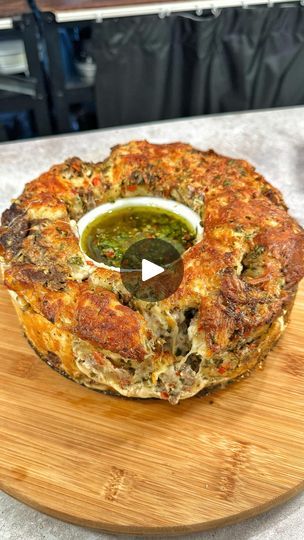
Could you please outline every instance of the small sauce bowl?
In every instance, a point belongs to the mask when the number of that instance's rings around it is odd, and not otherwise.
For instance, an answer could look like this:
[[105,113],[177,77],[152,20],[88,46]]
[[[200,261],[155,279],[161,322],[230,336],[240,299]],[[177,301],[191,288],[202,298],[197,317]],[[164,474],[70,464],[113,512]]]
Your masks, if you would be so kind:
[[92,262],[97,267],[101,267],[119,272],[120,268],[105,264],[105,263],[96,261],[87,255],[82,246],[82,238],[88,226],[104,214],[119,210],[119,209],[143,206],[166,210],[184,219],[196,233],[196,241],[202,239],[203,229],[200,223],[200,218],[198,214],[184,204],[172,200],[155,197],[127,197],[129,198],[118,199],[112,203],[105,203],[95,208],[84,215],[77,223],[77,228],[80,241],[80,247],[83,254],[87,260]]

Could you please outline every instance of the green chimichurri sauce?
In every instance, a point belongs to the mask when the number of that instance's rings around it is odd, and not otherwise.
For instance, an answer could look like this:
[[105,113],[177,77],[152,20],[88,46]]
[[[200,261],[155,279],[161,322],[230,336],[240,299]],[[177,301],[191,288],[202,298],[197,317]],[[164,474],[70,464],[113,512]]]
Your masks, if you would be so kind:
[[82,236],[82,248],[87,255],[94,260],[115,267],[120,267],[120,263],[123,256],[127,249],[134,243],[141,240],[149,238],[157,238],[170,242],[180,254],[193,245],[196,236],[196,232],[186,220],[169,211],[149,206],[130,207],[114,210],[103,214],[90,224],[86,228]]

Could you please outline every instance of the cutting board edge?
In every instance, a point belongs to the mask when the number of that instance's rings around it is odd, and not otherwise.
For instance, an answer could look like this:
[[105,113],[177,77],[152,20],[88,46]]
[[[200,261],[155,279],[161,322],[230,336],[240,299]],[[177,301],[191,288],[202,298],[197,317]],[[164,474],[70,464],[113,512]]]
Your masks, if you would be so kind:
[[285,503],[300,494],[304,489],[304,478],[301,482],[289,490],[274,498],[259,505],[244,511],[217,519],[189,525],[177,525],[149,527],[121,525],[102,523],[90,520],[86,520],[45,506],[38,503],[36,500],[21,494],[15,489],[11,489],[6,486],[4,488],[0,478],[0,489],[9,496],[26,505],[50,517],[78,526],[101,532],[113,534],[130,534],[138,536],[144,535],[155,536],[161,536],[165,534],[172,537],[184,534],[196,533],[236,524],[248,519],[258,516]]

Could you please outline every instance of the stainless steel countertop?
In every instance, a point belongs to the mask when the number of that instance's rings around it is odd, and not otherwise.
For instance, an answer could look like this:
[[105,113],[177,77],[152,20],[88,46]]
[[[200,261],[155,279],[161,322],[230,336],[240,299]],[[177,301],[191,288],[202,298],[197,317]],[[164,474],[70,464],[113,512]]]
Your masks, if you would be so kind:
[[[115,129],[100,130],[77,134],[11,143],[0,144],[0,212],[7,206],[10,198],[21,192],[25,182],[32,179],[55,163],[59,163],[69,156],[77,155],[84,160],[99,161],[105,158],[109,152],[111,146],[134,139],[146,139],[152,142],[163,142],[184,141],[202,149],[212,148],[220,153],[248,160],[274,185],[282,191],[291,213],[304,225],[304,107],[290,108],[210,116],[174,121],[154,123]],[[113,537],[64,523],[44,515],[18,502],[6,495],[0,493],[0,540],[102,540]],[[298,540],[303,537],[304,523],[304,493],[285,504],[254,518],[233,526],[183,538],[218,540]]]

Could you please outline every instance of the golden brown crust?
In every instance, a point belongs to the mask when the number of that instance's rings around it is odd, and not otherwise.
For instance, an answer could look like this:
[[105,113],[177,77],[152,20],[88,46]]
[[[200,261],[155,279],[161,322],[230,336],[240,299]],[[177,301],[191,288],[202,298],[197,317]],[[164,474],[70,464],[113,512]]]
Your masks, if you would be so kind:
[[[281,194],[261,177],[249,163],[217,155],[214,151],[202,152],[182,143],[154,145],[144,141],[135,141],[114,148],[108,160],[94,165],[74,158],[54,167],[26,186],[22,194],[3,215],[0,231],[0,255],[5,263],[5,283],[29,309],[21,319],[31,342],[43,354],[44,349],[32,330],[30,321],[44,321],[57,331],[70,336],[72,351],[63,369],[75,379],[85,378],[93,386],[110,387],[125,395],[145,397],[156,396],[175,402],[196,393],[203,388],[228,381],[244,372],[263,355],[263,347],[269,349],[283,328],[284,317],[292,302],[297,284],[304,274],[304,232],[288,214]],[[131,298],[123,286],[117,273],[89,265],[81,253],[73,224],[87,211],[97,205],[123,196],[154,195],[179,200],[200,214],[204,228],[204,238],[184,254],[184,278],[178,290],[168,299],[149,305]],[[56,354],[49,343],[49,352]]]
[[117,300],[114,294],[107,291],[97,291],[96,292],[86,291],[80,295],[77,307],[74,331],[80,338],[87,340],[104,349],[117,353],[126,358],[131,358],[139,361],[143,360],[147,351],[141,343],[141,326],[143,322],[142,316],[137,313],[131,314],[130,308],[122,305]]
[[30,309],[23,311],[15,300],[13,300],[14,305],[24,332],[29,342],[33,346],[40,356],[44,358],[50,366],[63,373],[67,374],[72,378],[78,375],[75,366],[72,344],[73,338],[72,334],[59,329],[44,318]]

